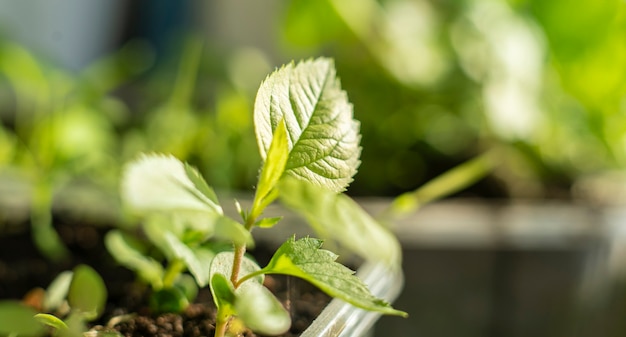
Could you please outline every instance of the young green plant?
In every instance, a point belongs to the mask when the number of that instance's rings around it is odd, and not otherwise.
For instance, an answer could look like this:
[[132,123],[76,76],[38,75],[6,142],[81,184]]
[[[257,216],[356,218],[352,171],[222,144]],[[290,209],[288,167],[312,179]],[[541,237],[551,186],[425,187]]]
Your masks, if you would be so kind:
[[107,291],[104,283],[99,274],[89,266],[79,265],[72,270],[61,273],[54,279],[45,292],[41,305],[45,313],[36,313],[34,309],[15,302],[6,301],[0,302],[0,335],[17,336],[43,336],[46,332],[44,325],[50,328],[52,336],[65,337],[80,337],[88,330],[87,323],[96,319],[102,314],[107,299]]
[[[215,336],[237,333],[236,328],[242,325],[265,336],[284,333],[291,325],[290,315],[272,293],[262,285],[266,274],[282,274],[302,278],[328,294],[364,309],[392,315],[407,316],[404,312],[393,309],[389,304],[371,294],[364,283],[348,268],[336,262],[337,255],[322,248],[322,239],[290,237],[280,246],[266,266],[261,267],[245,253],[253,244],[251,233],[254,228],[270,228],[280,221],[281,217],[263,217],[264,210],[279,197],[286,207],[306,217],[313,227],[327,239],[337,241],[366,258],[384,261],[392,269],[399,268],[401,256],[397,240],[343,193],[359,167],[360,145],[359,123],[353,118],[352,107],[336,76],[332,59],[321,58],[284,66],[268,76],[258,91],[254,109],[255,133],[263,162],[251,207],[246,210],[236,201],[240,222],[225,215],[214,191],[193,168],[168,155],[146,154],[128,165],[123,178],[122,198],[131,210],[143,216],[143,228],[149,238],[168,258],[171,273],[158,269],[160,265],[134,248],[125,253],[131,244],[114,245],[110,241],[124,242],[117,238],[109,239],[109,249],[119,261],[136,270],[157,289],[171,287],[165,279],[175,281],[185,269],[189,270],[199,286],[209,285],[218,310]],[[209,242],[231,242],[233,249],[225,251],[211,250]]]

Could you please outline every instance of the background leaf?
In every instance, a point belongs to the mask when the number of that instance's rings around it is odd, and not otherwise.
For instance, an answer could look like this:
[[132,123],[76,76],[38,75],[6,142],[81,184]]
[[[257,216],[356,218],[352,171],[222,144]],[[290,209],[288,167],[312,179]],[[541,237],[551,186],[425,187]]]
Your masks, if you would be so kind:
[[310,182],[333,191],[343,191],[351,181],[359,165],[360,147],[359,123],[353,119],[352,107],[336,76],[333,61],[325,57],[300,63],[296,65],[292,63],[271,74],[261,85],[257,94],[254,110],[255,131],[262,158],[266,159],[274,132],[282,119],[284,120],[289,138],[289,156],[286,166],[286,172],[293,176]]
[[54,280],[50,284],[46,290],[43,305],[44,310],[48,311],[52,311],[58,308],[66,299],[73,276],[73,271],[64,271],[56,276]]
[[43,325],[36,321],[34,317],[37,313],[34,309],[17,302],[5,300],[6,301],[0,301],[0,335],[7,336],[14,334],[18,336],[41,336],[45,331]]
[[82,313],[84,318],[88,320],[92,320],[96,318],[101,314],[106,302],[107,292],[104,282],[98,273],[90,267],[86,265],[78,265],[74,270],[74,274],[68,295],[68,301],[72,310],[78,310]]
[[201,178],[173,156],[156,154],[144,154],[134,161],[127,164],[122,178],[121,195],[124,202],[134,211],[139,213],[175,210],[197,211],[222,214],[222,209],[216,201],[215,195]]
[[293,179],[283,179],[280,184],[280,200],[287,207],[303,217],[322,238],[337,242],[359,256],[368,260],[382,261],[393,268],[399,268],[401,264],[402,253],[400,244],[394,234],[385,228],[373,218],[354,201],[344,194],[337,194],[315,186]]
[[201,247],[190,247],[186,245],[171,233],[166,233],[165,237],[165,241],[174,253],[176,257],[180,258],[184,263],[197,282],[198,286],[203,287],[209,283],[209,272],[211,261],[215,255],[211,250]]
[[157,261],[145,255],[139,250],[118,230],[112,230],[105,236],[105,244],[109,253],[114,257],[117,262],[134,271],[143,279],[150,282],[153,288],[158,289],[162,287],[163,269],[162,265]]

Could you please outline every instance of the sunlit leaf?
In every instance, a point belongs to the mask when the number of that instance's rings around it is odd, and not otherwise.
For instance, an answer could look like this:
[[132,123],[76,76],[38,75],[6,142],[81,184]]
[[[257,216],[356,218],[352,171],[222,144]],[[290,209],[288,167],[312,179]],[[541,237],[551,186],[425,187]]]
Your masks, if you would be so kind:
[[[222,214],[222,209],[216,202],[214,196],[200,180],[199,176],[191,175],[195,181],[190,180],[186,166],[180,161],[172,156],[157,154],[144,154],[126,166],[122,179],[122,199],[134,212],[174,211],[178,210],[197,211]],[[200,186],[199,190],[196,185]]]
[[339,263],[335,262],[337,255],[327,250],[321,249],[322,240],[311,238],[304,238],[297,241],[293,238],[289,238],[277,251],[263,271],[269,274],[273,273],[296,276],[306,280],[329,295],[343,300],[353,305],[367,310],[380,312],[385,314],[403,316],[407,316],[406,313],[392,308],[387,302],[372,295],[365,284],[351,270]]
[[[259,179],[253,205],[253,214],[255,211],[259,212],[274,200],[269,196],[283,174],[285,169],[289,154],[289,147],[286,128],[284,122],[281,121],[274,132],[273,136]],[[257,217],[257,214],[252,215]]]
[[204,196],[210,200],[217,205],[220,203],[213,189],[208,185],[204,179],[196,169],[189,165],[190,164],[185,163],[184,166],[187,176],[194,185],[197,190]]
[[287,65],[270,75],[261,85],[257,94],[254,111],[255,131],[262,158],[266,160],[275,131],[284,120],[289,140],[289,155],[286,166],[286,172],[293,176],[310,182],[333,191],[343,191],[351,181],[359,164],[360,146],[359,123],[353,119],[352,107],[336,76],[333,61],[324,57],[299,63]]
[[289,314],[275,296],[266,288],[260,283],[251,280],[243,283],[236,291],[236,297],[235,308],[238,316],[248,328],[258,333],[265,335],[277,335],[285,332],[291,327],[291,319]]
[[258,221],[258,222],[254,225],[262,228],[268,228],[272,227],[277,224],[281,219],[282,221],[282,217],[272,217],[268,218],[264,218]]

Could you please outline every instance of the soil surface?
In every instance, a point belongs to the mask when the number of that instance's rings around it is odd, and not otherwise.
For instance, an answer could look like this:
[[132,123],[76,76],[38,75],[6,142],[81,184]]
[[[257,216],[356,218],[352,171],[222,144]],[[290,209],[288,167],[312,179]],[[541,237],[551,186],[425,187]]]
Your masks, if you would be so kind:
[[[12,226],[0,225],[0,299],[19,299],[27,301],[44,288],[62,271],[70,270],[79,264],[86,264],[98,271],[104,280],[108,291],[108,301],[105,311],[99,320],[90,328],[101,331],[114,330],[128,337],[132,336],[187,337],[212,336],[214,331],[215,309],[209,289],[201,289],[196,300],[181,314],[155,314],[150,311],[148,304],[149,289],[136,282],[133,273],[116,264],[105,249],[102,238],[109,228],[83,225],[55,220],[57,230],[72,253],[70,258],[60,262],[52,262],[41,255],[33,245],[28,225]],[[306,282],[296,278],[284,276],[268,276],[265,283],[267,287],[275,293],[292,315],[292,329],[282,336],[297,336],[304,331],[329,302],[330,298]],[[258,248],[252,253],[262,265],[268,261],[272,252],[268,249]],[[249,331],[241,331],[241,336],[257,336]]]

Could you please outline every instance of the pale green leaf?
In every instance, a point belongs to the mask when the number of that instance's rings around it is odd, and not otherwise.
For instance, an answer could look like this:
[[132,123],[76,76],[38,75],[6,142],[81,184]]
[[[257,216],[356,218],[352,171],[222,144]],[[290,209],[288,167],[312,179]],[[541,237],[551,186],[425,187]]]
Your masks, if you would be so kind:
[[165,241],[175,256],[183,261],[190,272],[194,277],[199,287],[203,287],[207,285],[209,281],[209,270],[211,261],[215,255],[213,252],[208,249],[200,247],[196,247],[192,248],[186,245],[171,233],[167,233],[165,237]]
[[368,260],[381,261],[393,268],[400,268],[402,254],[401,247],[395,235],[378,222],[349,197],[343,194],[336,194],[315,186],[301,182],[295,179],[283,179],[280,184],[280,200],[288,208],[301,215],[323,239],[332,240],[347,248],[356,254]]
[[68,317],[64,321],[69,329],[59,331],[60,333],[60,337],[85,337],[84,334],[88,329],[87,327],[85,313],[77,311],[72,311]]
[[223,240],[227,240],[231,241],[236,244],[245,244],[250,247],[254,246],[254,241],[252,235],[250,231],[246,230],[244,226],[236,221],[226,216],[220,216],[217,221],[215,225],[215,237]]
[[224,216],[216,213],[204,213],[196,211],[179,211],[167,213],[156,213],[148,215],[145,219],[142,226],[145,234],[151,243],[160,249],[170,261],[175,255],[171,248],[165,241],[165,236],[171,234],[182,240],[186,238],[195,238],[196,242],[203,242],[217,234],[218,228],[218,224]]
[[257,333],[264,335],[278,335],[287,331],[291,325],[291,321],[290,314],[285,309],[278,299],[266,288],[260,283],[251,280],[243,283],[236,291],[236,297],[235,308],[237,315],[249,329]]
[[[132,210],[139,213],[145,213],[167,211],[188,210],[222,214],[223,212],[213,195],[205,189],[197,176],[192,181],[188,174],[188,170],[182,162],[170,155],[150,154],[144,154],[137,159],[126,165],[122,178],[121,196],[124,203]],[[200,190],[195,186],[200,185]]]
[[235,299],[234,289],[231,283],[226,276],[220,273],[214,273],[211,278],[211,291],[217,308],[222,312],[226,311],[228,315],[229,314],[234,315],[235,311],[234,307]]
[[372,311],[393,315],[406,316],[406,313],[392,308],[387,302],[372,295],[365,284],[348,268],[336,262],[337,255],[327,250],[320,249],[322,245],[322,240],[310,238],[304,238],[297,241],[293,238],[289,238],[277,251],[263,271],[269,274],[284,274],[299,277],[308,281],[329,295],[343,300],[357,307]]
[[272,140],[260,174],[259,181],[254,199],[252,210],[252,216],[256,217],[267,205],[273,201],[271,197],[276,195],[271,193],[274,188],[283,174],[285,169],[289,154],[289,147],[287,135],[287,131],[283,120],[281,121],[274,132]]
[[43,302],[43,308],[47,311],[53,311],[60,307],[66,299],[72,279],[73,275],[73,271],[64,271],[56,276],[54,280],[50,284],[46,290],[45,295]]
[[204,179],[197,170],[193,167],[186,163],[185,162],[184,166],[187,176],[193,184],[197,191],[198,191],[205,197],[212,201],[214,204],[219,205],[219,201],[216,194],[212,188],[208,185]]
[[34,309],[16,301],[4,300],[0,302],[0,336],[30,336],[34,337],[43,335],[45,331],[44,326],[37,321],[34,317],[37,313]]
[[245,221],[247,217],[247,215],[245,211],[243,209],[239,201],[237,200],[235,200],[235,207],[237,212],[241,217],[243,221]]
[[341,88],[336,75],[333,60],[325,58],[301,62],[296,65],[291,63],[271,74],[261,85],[257,94],[254,110],[255,133],[262,158],[267,159],[273,136],[280,124],[284,121],[289,139],[289,155],[286,165],[286,171],[290,175],[336,192],[345,190],[359,166],[360,146],[359,123],[353,119],[352,105],[348,101],[347,95]]
[[164,272],[162,265],[157,261],[149,257],[139,250],[130,242],[130,238],[126,238],[119,230],[113,230],[108,232],[105,238],[105,244],[109,253],[114,257],[117,262],[134,271],[143,279],[151,284],[153,288],[158,289],[162,287],[162,280]]
[[272,227],[277,224],[281,219],[282,221],[282,217],[271,217],[267,218],[264,218],[256,222],[255,225],[256,226],[263,228],[268,228]]
[[70,287],[68,295],[68,301],[71,308],[81,313],[86,320],[92,320],[97,318],[101,314],[106,302],[107,296],[107,290],[103,280],[97,272],[87,265],[80,265],[73,269],[74,275]]
[[58,330],[68,329],[68,326],[60,319],[53,315],[41,313],[36,315],[35,314],[34,318],[41,323],[54,328]]

